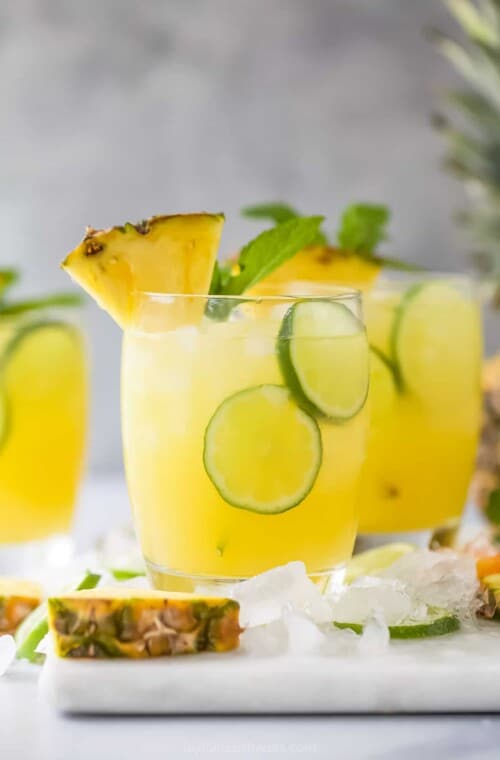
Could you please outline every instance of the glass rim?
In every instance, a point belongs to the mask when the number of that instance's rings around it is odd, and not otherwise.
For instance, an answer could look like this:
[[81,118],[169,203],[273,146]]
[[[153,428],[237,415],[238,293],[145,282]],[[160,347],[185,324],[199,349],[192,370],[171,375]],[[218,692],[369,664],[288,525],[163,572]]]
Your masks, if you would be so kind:
[[288,293],[268,295],[249,295],[244,293],[240,295],[226,294],[200,294],[164,293],[152,291],[134,291],[135,298],[156,302],[170,303],[174,300],[182,301],[195,299],[200,301],[217,300],[241,303],[266,303],[293,302],[299,300],[343,300],[360,299],[362,294],[360,290],[354,287],[333,284],[324,286],[330,292],[322,294],[316,293],[292,294]]

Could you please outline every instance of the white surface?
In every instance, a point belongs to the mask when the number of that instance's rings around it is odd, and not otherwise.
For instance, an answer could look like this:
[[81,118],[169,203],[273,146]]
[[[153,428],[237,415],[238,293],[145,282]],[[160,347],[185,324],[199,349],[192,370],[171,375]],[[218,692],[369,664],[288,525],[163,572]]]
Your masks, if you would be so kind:
[[116,713],[212,714],[219,713],[351,713],[500,711],[500,632],[494,624],[483,623],[480,630],[419,641],[393,641],[388,651],[374,656],[259,656],[245,653],[244,642],[240,650],[223,656],[214,654],[139,662],[114,661],[110,662],[73,661],[51,657],[43,671],[41,684],[44,697],[58,709],[75,712]]
[[[14,672],[0,679],[0,757],[13,760],[136,760],[147,755],[148,760],[160,760],[202,758],[234,758],[238,760],[252,760],[257,757],[302,758],[317,760],[419,760],[424,757],[430,760],[497,760],[500,746],[500,716],[414,716],[410,717],[380,716],[354,716],[181,717],[73,717],[59,714],[39,695],[36,685],[36,668],[25,672]],[[78,521],[78,542],[82,546],[117,520],[126,520],[128,516],[125,487],[122,481],[91,482],[86,489]],[[481,674],[474,673],[467,687],[481,689]],[[207,694],[208,703],[214,695]]]

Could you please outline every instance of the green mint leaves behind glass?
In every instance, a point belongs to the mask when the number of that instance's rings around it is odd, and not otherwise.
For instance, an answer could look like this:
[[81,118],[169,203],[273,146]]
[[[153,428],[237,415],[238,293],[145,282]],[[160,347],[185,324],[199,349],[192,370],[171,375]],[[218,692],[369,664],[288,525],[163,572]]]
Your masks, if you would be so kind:
[[[210,296],[239,296],[265,278],[304,247],[311,245],[317,237],[323,216],[312,217],[293,217],[262,233],[245,245],[241,251],[234,272],[232,266],[216,264],[211,282]],[[219,300],[215,298],[208,301],[206,314],[213,319],[224,320],[239,300]]]
[[[340,225],[336,237],[330,240],[326,234],[320,230],[314,244],[337,246],[344,251],[353,253],[378,265],[405,271],[417,271],[421,268],[395,258],[377,255],[375,252],[381,242],[388,240],[388,234],[387,230],[391,215],[388,207],[378,204],[359,203],[348,206],[341,215]],[[245,207],[242,211],[243,216],[253,219],[267,219],[277,224],[293,218],[303,218],[299,211],[287,204],[280,202],[273,202]]]

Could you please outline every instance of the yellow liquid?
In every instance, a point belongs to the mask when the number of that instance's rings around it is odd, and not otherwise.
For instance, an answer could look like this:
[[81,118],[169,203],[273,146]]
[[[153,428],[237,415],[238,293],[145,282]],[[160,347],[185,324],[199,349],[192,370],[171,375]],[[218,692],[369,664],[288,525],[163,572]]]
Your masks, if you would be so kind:
[[0,387],[5,398],[6,418],[0,446],[0,544],[39,540],[70,529],[77,489],[83,463],[87,410],[87,379],[85,351],[82,337],[75,327],[36,329],[15,345],[11,342],[27,323],[19,319],[0,326],[0,351],[3,358]]
[[[449,313],[446,318],[447,323],[438,327],[448,332],[451,356],[458,352],[462,372],[451,373],[450,353],[445,354],[429,347],[428,358],[435,380],[427,393],[418,395],[410,391],[398,392],[379,409],[381,390],[373,376],[370,397],[372,409],[367,459],[364,470],[360,524],[360,533],[404,532],[452,526],[460,519],[474,465],[481,411],[480,383],[479,379],[482,342],[478,310],[471,300],[463,331],[457,335],[454,325],[455,313]],[[391,356],[391,332],[396,309],[402,296],[389,292],[369,295],[365,304],[365,315],[370,343],[387,356]]]
[[319,421],[323,450],[321,469],[312,488],[298,506],[280,514],[262,514],[233,507],[221,496],[208,476],[203,463],[204,436],[207,425],[220,403],[238,391],[262,384],[283,384],[276,357],[275,344],[280,322],[260,328],[257,322],[216,323],[205,319],[201,328],[192,327],[156,334],[129,331],[124,340],[122,387],[123,438],[128,485],[143,553],[148,562],[165,570],[190,575],[237,578],[247,577],[288,561],[303,560],[310,574],[326,571],[346,561],[351,555],[357,526],[359,477],[365,450],[366,411],[362,410],[352,420],[340,425]]

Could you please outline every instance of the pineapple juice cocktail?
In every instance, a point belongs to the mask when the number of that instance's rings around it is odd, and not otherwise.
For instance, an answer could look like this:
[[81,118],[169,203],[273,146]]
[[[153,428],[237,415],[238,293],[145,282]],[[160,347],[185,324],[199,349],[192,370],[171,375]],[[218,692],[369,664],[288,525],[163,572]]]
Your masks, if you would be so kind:
[[[0,318],[0,560],[5,556],[5,563],[22,561],[23,552],[22,545],[47,539],[56,534],[66,534],[70,528],[83,461],[87,411],[87,377],[85,348],[80,330],[63,315],[38,310]],[[15,567],[8,565],[3,570],[12,572]]]
[[142,549],[154,581],[173,587],[176,578],[195,577],[216,580],[244,578],[291,560],[303,560],[311,574],[327,573],[350,558],[357,528],[360,474],[365,452],[369,350],[356,291],[338,289],[330,298],[250,298],[144,295],[133,324],[126,329],[123,348],[122,401],[124,450],[129,490]]
[[480,375],[482,344],[479,309],[469,281],[463,277],[430,276],[383,281],[366,295],[364,307],[371,352],[371,375],[369,399],[371,416],[367,460],[364,472],[360,533],[372,535],[419,531],[452,531],[457,526],[463,509],[475,459],[481,408]]

